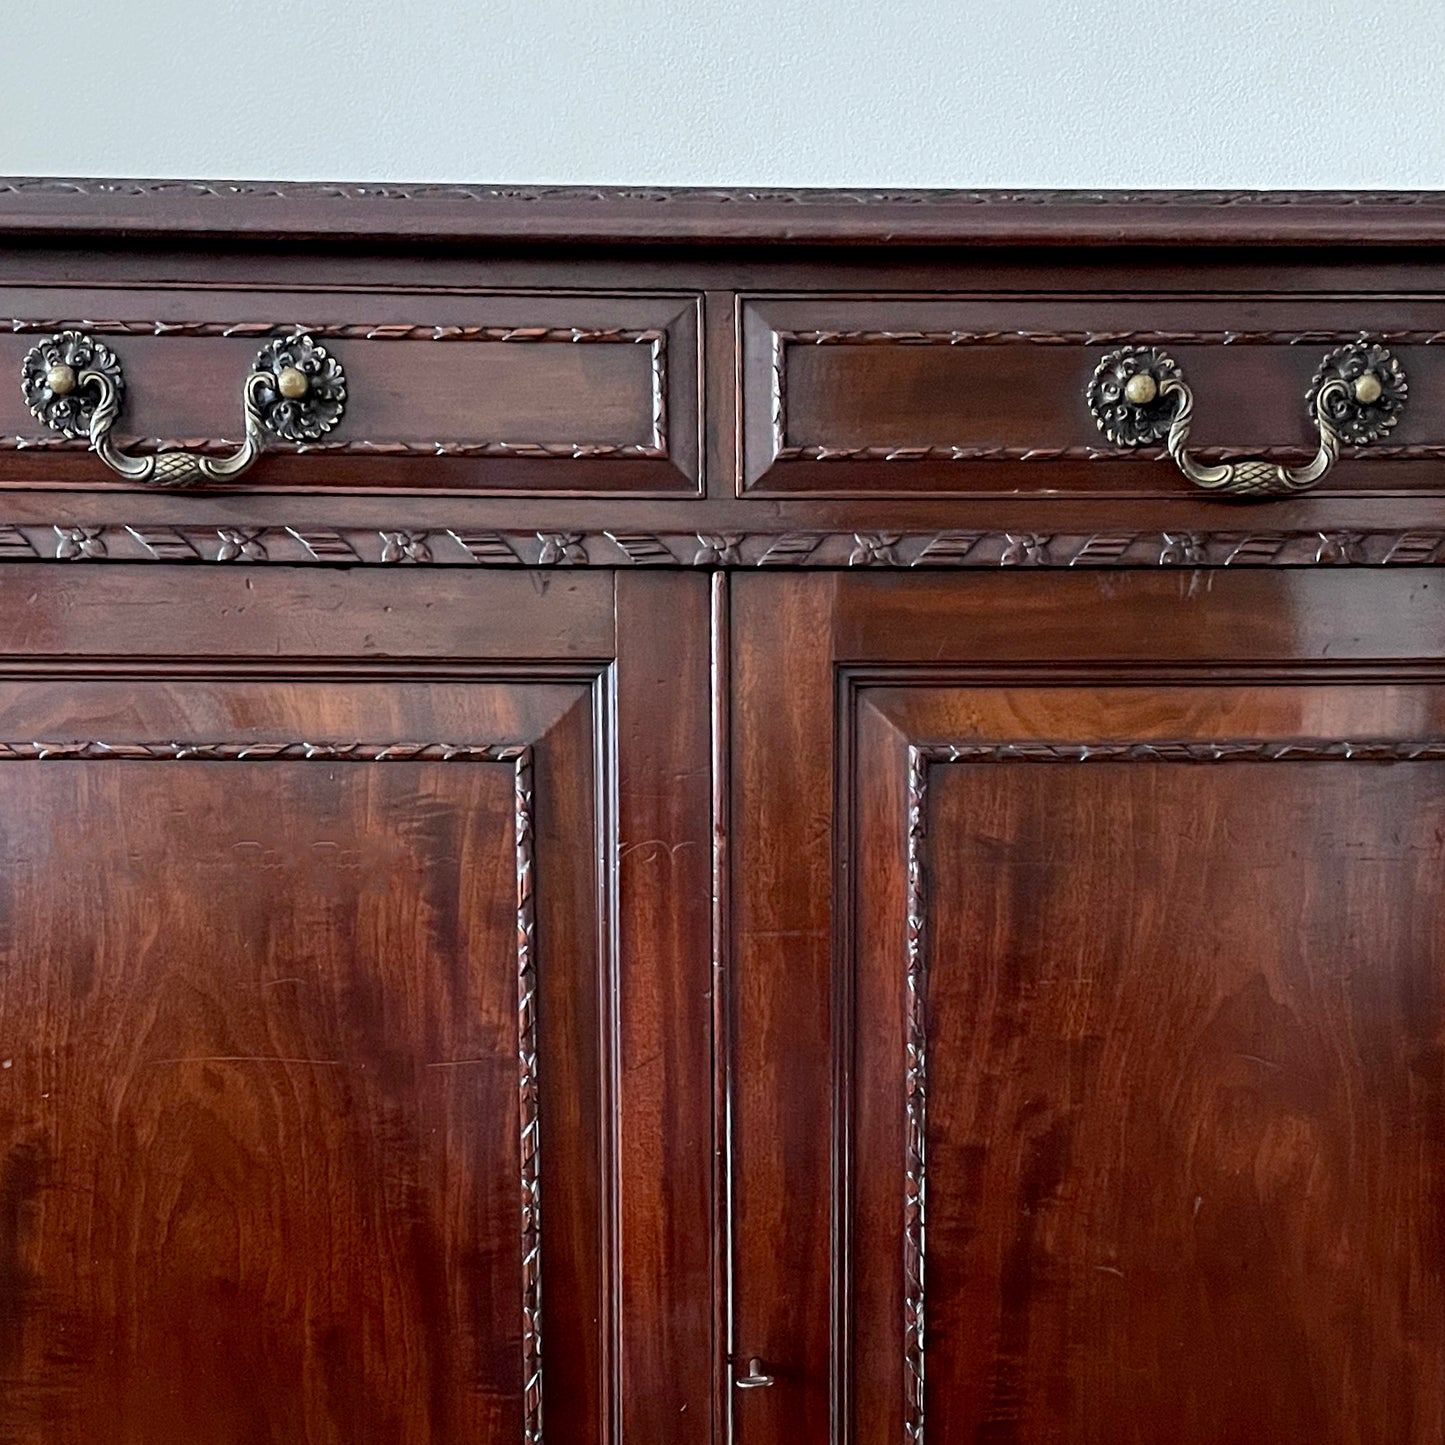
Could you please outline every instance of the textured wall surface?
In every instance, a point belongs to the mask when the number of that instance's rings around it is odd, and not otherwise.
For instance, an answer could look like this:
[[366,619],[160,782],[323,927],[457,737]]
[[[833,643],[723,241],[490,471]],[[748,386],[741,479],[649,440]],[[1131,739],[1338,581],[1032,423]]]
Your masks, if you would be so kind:
[[77,0],[60,8],[9,1],[0,12],[0,173],[745,185],[1434,187],[1445,185],[1445,2],[1433,0],[1362,6],[1354,0],[1190,0],[1143,5],[1097,0],[689,0],[320,0],[277,6],[250,0]]

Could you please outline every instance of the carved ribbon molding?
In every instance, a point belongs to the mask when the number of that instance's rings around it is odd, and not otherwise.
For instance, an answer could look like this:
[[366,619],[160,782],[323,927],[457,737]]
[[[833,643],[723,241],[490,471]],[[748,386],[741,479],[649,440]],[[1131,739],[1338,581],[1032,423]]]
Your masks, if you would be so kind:
[[102,761],[307,762],[341,763],[436,762],[510,763],[513,769],[515,900],[515,947],[520,1188],[522,1401],[525,1445],[543,1445],[540,1144],[535,900],[535,810],[532,748],[523,744],[459,744],[435,741],[356,742],[288,741],[56,741],[0,741],[0,762]]
[[904,942],[905,1018],[904,1080],[905,1146],[903,1189],[903,1262],[904,1436],[909,1445],[925,1445],[925,1366],[926,1266],[928,993],[927,920],[929,907],[927,866],[928,800],[931,768],[939,764],[1062,764],[1099,763],[1186,764],[1326,762],[1385,764],[1445,761],[1445,738],[1409,740],[1371,739],[1200,740],[1116,741],[1082,744],[1041,741],[987,741],[909,746],[907,757],[906,925]]

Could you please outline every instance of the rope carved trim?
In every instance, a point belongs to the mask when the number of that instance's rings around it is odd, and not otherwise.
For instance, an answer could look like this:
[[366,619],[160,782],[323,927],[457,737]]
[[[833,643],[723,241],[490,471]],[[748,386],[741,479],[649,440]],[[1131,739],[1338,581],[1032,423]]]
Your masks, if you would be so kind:
[[1326,740],[1118,741],[1087,744],[987,741],[909,746],[907,766],[906,922],[904,939],[905,1013],[904,1099],[905,1127],[902,1252],[905,1440],[911,1445],[925,1445],[926,1178],[926,1128],[928,1034],[926,924],[929,906],[926,861],[928,792],[932,765],[963,763],[1079,764],[1108,762],[1213,764],[1221,763],[1356,762],[1380,764],[1445,761],[1445,738],[1416,740]]

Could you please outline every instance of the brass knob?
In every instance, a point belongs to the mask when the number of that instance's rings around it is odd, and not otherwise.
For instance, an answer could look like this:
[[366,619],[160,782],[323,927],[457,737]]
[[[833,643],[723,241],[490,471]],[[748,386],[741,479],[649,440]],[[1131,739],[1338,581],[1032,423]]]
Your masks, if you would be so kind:
[[59,363],[50,367],[46,373],[46,385],[55,396],[66,396],[74,392],[77,382],[77,374],[74,368],[67,364]]
[[1370,405],[1378,401],[1383,393],[1383,386],[1378,376],[1372,371],[1364,371],[1353,383],[1354,398],[1361,404]]
[[1140,406],[1151,404],[1158,396],[1158,384],[1154,376],[1149,371],[1140,371],[1129,377],[1124,389],[1125,396],[1130,403]]
[[295,400],[305,397],[310,389],[310,381],[304,372],[293,366],[287,366],[280,370],[277,377],[277,389],[283,398]]

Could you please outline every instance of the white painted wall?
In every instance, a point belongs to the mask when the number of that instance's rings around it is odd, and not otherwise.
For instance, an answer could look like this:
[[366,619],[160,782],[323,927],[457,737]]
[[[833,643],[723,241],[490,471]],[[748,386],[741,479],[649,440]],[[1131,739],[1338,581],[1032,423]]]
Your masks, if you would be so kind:
[[25,174],[732,185],[1445,187],[1445,0],[754,0],[156,0],[0,0],[0,173]]

